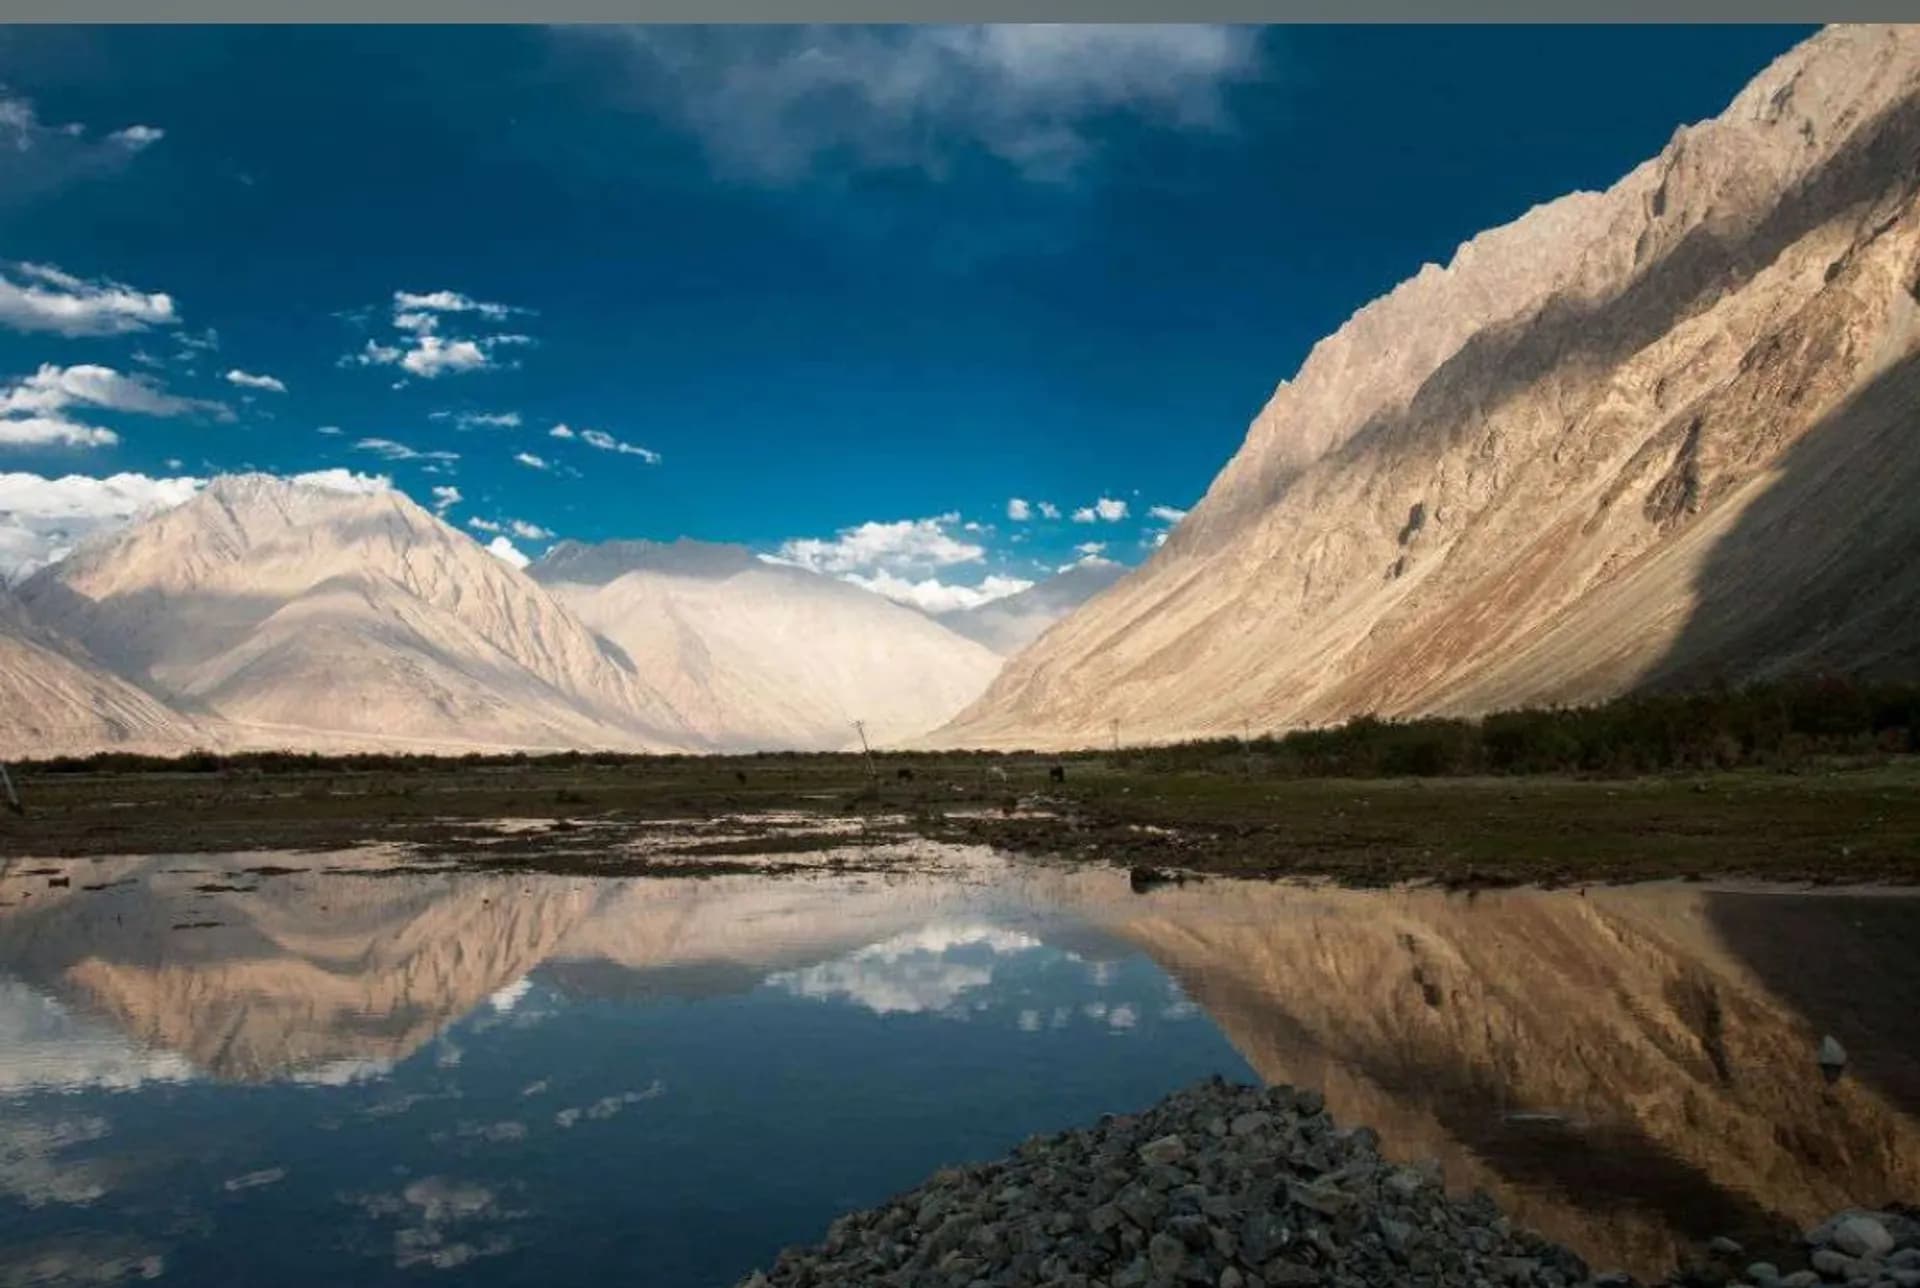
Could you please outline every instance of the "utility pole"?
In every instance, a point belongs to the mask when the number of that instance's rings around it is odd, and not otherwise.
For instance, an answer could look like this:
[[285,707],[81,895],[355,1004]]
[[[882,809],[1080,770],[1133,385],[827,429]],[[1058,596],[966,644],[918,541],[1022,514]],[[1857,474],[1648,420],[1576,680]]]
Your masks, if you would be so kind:
[[867,738],[863,720],[853,720],[853,726],[859,735],[865,757],[870,780],[877,781],[877,771]]
[[0,762],[0,784],[4,785],[7,798],[7,809],[16,814],[24,814],[24,807],[18,795],[11,777],[4,762]]

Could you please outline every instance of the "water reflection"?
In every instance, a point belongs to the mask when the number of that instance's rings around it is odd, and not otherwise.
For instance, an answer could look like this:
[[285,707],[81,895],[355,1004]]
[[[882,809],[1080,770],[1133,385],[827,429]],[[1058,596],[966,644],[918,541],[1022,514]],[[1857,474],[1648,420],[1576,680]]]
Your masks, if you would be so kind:
[[[1487,1187],[1520,1219],[1606,1263],[1656,1275],[1688,1240],[1811,1222],[1845,1203],[1920,1195],[1916,900],[1664,887],[1549,893],[1350,892],[1217,882],[1132,894],[1123,873],[1028,868],[956,850],[943,874],[859,878],[605,881],[445,874],[375,875],[379,856],[307,856],[291,874],[249,874],[263,859],[72,863],[69,886],[15,869],[0,885],[0,1279],[223,1275],[297,1283],[401,1281],[453,1267],[473,1283],[584,1282],[616,1270],[650,1283],[716,1283],[948,1161],[997,1153],[1026,1134],[1131,1106],[1211,1071],[1320,1086],[1341,1119],[1375,1125],[1392,1154],[1441,1159],[1452,1185]],[[1855,1073],[1830,1087],[1812,1061],[1815,1043],[1831,1030],[1855,1053]]]

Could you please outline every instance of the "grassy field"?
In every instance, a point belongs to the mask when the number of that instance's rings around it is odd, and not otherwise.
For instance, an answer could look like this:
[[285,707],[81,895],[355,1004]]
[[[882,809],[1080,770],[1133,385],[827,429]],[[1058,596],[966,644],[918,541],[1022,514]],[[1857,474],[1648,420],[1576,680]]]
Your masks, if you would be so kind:
[[[1809,761],[1790,772],[1762,769],[1631,777],[1294,778],[1221,767],[1166,769],[1141,756],[1001,757],[932,754],[883,758],[874,778],[861,757],[834,755],[652,759],[615,764],[414,762],[402,768],[313,767],[92,773],[20,770],[24,816],[0,815],[0,854],[8,857],[331,849],[389,841],[478,864],[581,867],[584,836],[611,850],[621,837],[668,820],[737,819],[728,832],[683,852],[746,858],[795,848],[792,840],[756,846],[753,816],[778,811],[866,821],[854,844],[917,834],[1064,860],[1254,876],[1322,876],[1357,885],[1423,878],[1458,885],[1742,876],[1781,880],[1920,883],[1920,757]],[[502,818],[538,821],[516,844],[477,852],[475,828]],[[1064,767],[1065,782],[1050,781],[1052,765]]]

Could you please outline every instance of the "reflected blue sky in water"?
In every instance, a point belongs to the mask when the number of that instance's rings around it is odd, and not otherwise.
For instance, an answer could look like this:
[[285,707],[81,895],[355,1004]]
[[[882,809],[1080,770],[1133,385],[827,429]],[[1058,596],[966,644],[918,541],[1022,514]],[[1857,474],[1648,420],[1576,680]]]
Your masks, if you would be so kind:
[[688,977],[556,962],[510,981],[403,1060],[330,1061],[257,1086],[220,1082],[14,980],[0,987],[6,1145],[0,1148],[0,1243],[141,1273],[157,1266],[181,1283],[407,1283],[441,1270],[474,1284],[588,1283],[616,1276],[650,1284],[726,1283],[788,1242],[811,1238],[842,1209],[875,1202],[947,1162],[995,1155],[1030,1134],[1142,1102],[1210,1072],[1248,1079],[1254,1074],[1180,989],[1144,956],[1112,942],[1098,958],[980,915],[928,922],[734,988],[674,990]]
[[[1915,899],[1662,886],[1547,892],[1353,891],[1215,880],[1132,894],[1124,870],[1017,865],[968,850],[884,876],[612,881],[476,874],[376,875],[382,856],[325,856],[274,879],[237,876],[253,859],[111,860],[71,865],[75,881],[0,872],[0,1279],[313,1285],[406,1283],[703,1285],[721,1283],[951,1162],[995,1156],[1028,1136],[1127,1111],[1211,1073],[1316,1086],[1340,1121],[1376,1126],[1391,1156],[1438,1159],[1455,1188],[1486,1187],[1515,1218],[1601,1262],[1657,1276],[1691,1240],[1814,1221],[1843,1205],[1920,1191],[1920,1043],[1909,1021],[1920,995]],[[1848,1077],[1829,1087],[1811,1057],[1829,1028],[1855,1056]]]

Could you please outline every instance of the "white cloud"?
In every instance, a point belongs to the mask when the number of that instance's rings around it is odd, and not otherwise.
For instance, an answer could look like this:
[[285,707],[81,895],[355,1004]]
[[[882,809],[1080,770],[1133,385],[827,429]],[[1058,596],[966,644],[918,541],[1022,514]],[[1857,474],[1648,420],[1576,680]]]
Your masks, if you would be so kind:
[[596,449],[641,457],[647,464],[658,464],[662,458],[660,454],[647,448],[624,442],[605,432],[593,429],[575,430],[562,422],[549,429],[549,436],[556,439],[570,441],[579,440]]
[[442,485],[432,487],[433,507],[436,513],[441,513],[464,499],[460,489],[456,486]]
[[966,994],[991,985],[999,958],[1038,949],[1042,943],[1033,937],[987,925],[936,924],[864,947],[845,957],[811,967],[769,975],[765,983],[796,996],[822,1000],[846,1000],[877,1014],[954,1013],[955,1004]]
[[1162,504],[1152,506],[1149,510],[1150,517],[1170,524],[1176,524],[1185,518],[1188,511],[1167,505]]
[[119,436],[110,430],[78,424],[59,417],[36,416],[13,419],[0,419],[0,446],[30,446],[106,447],[118,444]]
[[468,526],[480,532],[491,534],[509,534],[524,540],[534,541],[551,539],[555,534],[541,525],[517,518],[494,520],[479,516],[471,516],[467,521]]
[[506,305],[475,300],[462,293],[444,290],[422,293],[394,292],[393,305],[396,314],[420,314],[431,315],[448,312],[475,312],[490,318],[502,318],[516,312],[525,312]]
[[459,429],[484,428],[518,428],[522,423],[522,417],[516,410],[499,413],[434,411],[428,415],[431,420],[451,420]]
[[1050,502],[1043,501],[1038,503],[1038,509],[1044,519],[1057,520],[1061,517],[1061,511],[1057,506]]
[[226,373],[224,379],[234,385],[248,388],[265,390],[284,394],[288,391],[284,383],[271,375],[252,374],[240,369],[232,369]]
[[543,458],[532,453],[523,451],[515,454],[513,460],[529,468],[544,471],[551,469],[550,463]]
[[960,517],[952,513],[935,517],[887,522],[871,521],[843,529],[831,540],[804,538],[785,541],[777,552],[780,559],[822,573],[841,574],[879,569],[897,572],[944,567],[983,561],[986,552],[983,546],[954,537],[946,529]]
[[766,559],[829,575],[930,613],[968,608],[1021,591],[1033,584],[1028,580],[992,573],[973,584],[956,583],[938,575],[944,569],[986,562],[986,547],[953,531],[969,531],[955,512],[925,518],[884,522],[872,521],[840,530],[832,540],[803,538],[786,541]]
[[203,413],[229,418],[231,411],[218,402],[177,397],[166,393],[149,377],[125,375],[109,367],[87,364],[64,367],[44,363],[35,373],[0,389],[0,415],[53,413],[75,405],[164,417]]
[[0,580],[14,579],[66,556],[80,542],[98,533],[115,530],[143,514],[171,508],[190,499],[206,482],[196,477],[159,478],[126,472],[106,477],[71,475],[52,478],[30,473],[0,473]]
[[443,462],[452,462],[460,459],[460,453],[441,450],[421,451],[391,439],[374,437],[358,439],[353,445],[354,450],[373,453],[388,461],[402,461],[423,460]]
[[1166,543],[1169,535],[1167,530],[1161,529],[1145,534],[1142,538],[1142,544],[1154,549],[1158,549]]
[[882,571],[869,575],[854,573],[844,574],[842,579],[890,599],[932,614],[970,608],[1023,591],[1034,584],[1029,580],[992,573],[975,586],[943,582],[933,576],[914,580]]
[[337,436],[343,433],[342,429],[336,425],[323,425],[316,428],[316,432],[323,435]]
[[489,553],[517,569],[523,569],[531,563],[530,558],[519,550],[507,536],[497,535],[484,547]]
[[51,124],[41,121],[31,100],[0,92],[0,195],[15,202],[38,191],[54,190],[73,180],[113,173],[128,163],[130,159],[164,137],[164,131],[141,123],[96,136],[82,123]]
[[1103,554],[1107,547],[1107,542],[1090,541],[1074,546],[1075,552],[1085,556],[1093,556]]
[[988,156],[1036,181],[1072,178],[1097,151],[1098,124],[1121,113],[1175,128],[1218,129],[1227,125],[1223,86],[1258,71],[1257,33],[1251,28],[1198,25],[1009,24],[954,26],[838,26],[688,29],[622,28],[608,34],[625,42],[635,58],[633,91],[648,110],[666,109],[701,138],[718,167],[765,183],[791,183],[828,166],[918,170],[945,178],[970,154]]
[[320,488],[331,491],[360,495],[373,495],[395,490],[391,476],[358,472],[339,467],[300,473],[289,476],[292,482]]
[[155,127],[137,124],[112,132],[108,137],[115,142],[136,151],[140,150],[164,138],[165,131]]
[[497,349],[532,344],[531,336],[504,332],[454,337],[440,332],[448,315],[471,315],[492,321],[526,310],[498,303],[478,301],[458,292],[442,290],[422,293],[395,291],[392,301],[391,324],[401,335],[397,344],[384,344],[370,338],[359,353],[341,358],[340,365],[387,366],[396,365],[412,375],[425,379],[509,365],[496,358]]
[[1013,521],[1020,522],[1028,521],[1032,514],[1032,507],[1029,502],[1021,498],[1015,497],[1007,501],[1006,514],[1008,519]]
[[1097,521],[1117,522],[1128,517],[1129,507],[1126,501],[1103,496],[1092,505],[1075,510],[1071,520],[1076,523],[1093,523]]
[[17,280],[0,271],[0,325],[24,332],[48,332],[68,337],[123,335],[178,321],[171,297],[163,293],[146,293],[107,279],[86,280],[45,264],[21,263],[12,266]]

